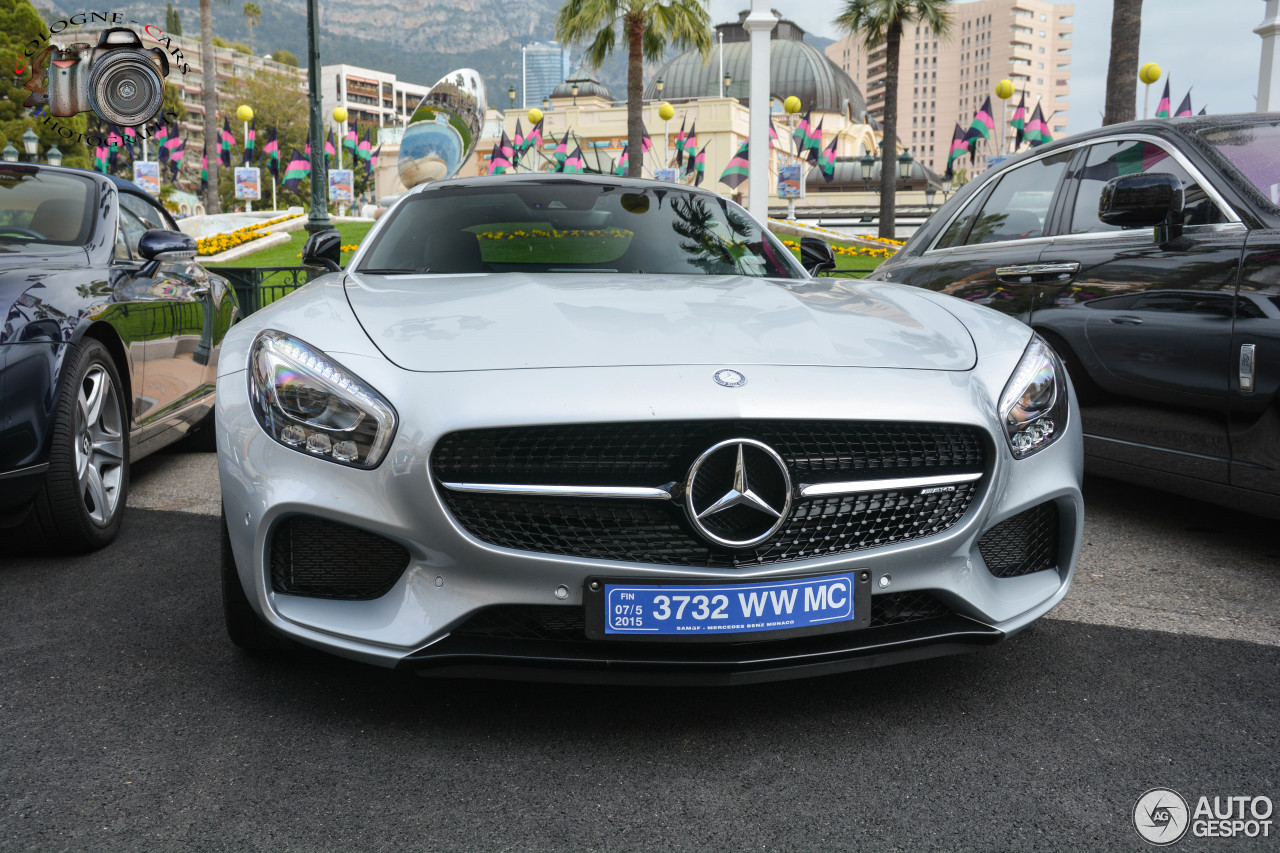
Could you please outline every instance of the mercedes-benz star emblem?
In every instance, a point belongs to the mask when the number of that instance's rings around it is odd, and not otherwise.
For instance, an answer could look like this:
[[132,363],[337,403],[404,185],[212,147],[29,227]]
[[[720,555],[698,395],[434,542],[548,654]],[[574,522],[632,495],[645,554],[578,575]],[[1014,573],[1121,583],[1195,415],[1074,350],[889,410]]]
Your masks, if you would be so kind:
[[714,380],[719,384],[725,387],[740,387],[747,382],[745,375],[735,370],[729,369],[721,369],[714,374]]
[[743,438],[720,442],[703,453],[691,467],[685,489],[688,511],[697,530],[711,542],[728,547],[743,548],[759,544],[770,538],[786,523],[792,499],[792,485],[785,462],[772,448],[758,441]]

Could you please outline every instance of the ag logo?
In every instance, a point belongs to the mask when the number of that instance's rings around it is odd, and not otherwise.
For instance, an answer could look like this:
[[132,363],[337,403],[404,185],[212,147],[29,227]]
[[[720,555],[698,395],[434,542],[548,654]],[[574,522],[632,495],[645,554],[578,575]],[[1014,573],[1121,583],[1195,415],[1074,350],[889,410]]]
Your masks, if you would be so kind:
[[1167,846],[1179,841],[1187,831],[1190,817],[1186,802],[1179,794],[1169,789],[1158,788],[1147,791],[1140,797],[1134,808],[1133,819],[1135,827],[1143,839],[1157,846]]

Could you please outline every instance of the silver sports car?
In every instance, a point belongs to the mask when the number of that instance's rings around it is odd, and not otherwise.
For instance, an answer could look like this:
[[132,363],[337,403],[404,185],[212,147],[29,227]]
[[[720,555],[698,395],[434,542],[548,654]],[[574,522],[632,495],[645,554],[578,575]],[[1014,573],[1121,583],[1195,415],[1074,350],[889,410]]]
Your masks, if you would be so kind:
[[1014,634],[1055,606],[1068,590],[1079,551],[1082,521],[1080,416],[1057,355],[1026,326],[986,308],[925,290],[811,275],[832,265],[829,246],[805,239],[805,266],[743,209],[716,194],[667,183],[578,176],[532,175],[445,181],[414,189],[380,220],[343,272],[336,266],[337,232],[312,236],[304,256],[334,271],[234,326],[225,339],[217,383],[217,435],[225,530],[222,567],[227,627],[235,644],[265,650],[295,641],[358,660],[434,673],[652,682],[737,682],[837,672],[973,649]]

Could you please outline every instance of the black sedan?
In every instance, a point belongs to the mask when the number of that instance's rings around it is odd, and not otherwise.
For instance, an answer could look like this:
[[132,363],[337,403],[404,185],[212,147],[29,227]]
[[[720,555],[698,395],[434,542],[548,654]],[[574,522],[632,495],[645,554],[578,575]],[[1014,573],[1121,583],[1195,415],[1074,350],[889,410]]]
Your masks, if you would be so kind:
[[966,185],[870,277],[942,291],[1011,314],[1030,324],[1061,353],[1078,391],[1085,433],[1086,467],[1094,472],[1280,518],[1280,114],[1255,114],[1130,122],[1067,138],[1015,158]]
[[128,181],[87,171],[3,162],[0,171],[0,522],[6,537],[60,550],[86,550],[108,544],[117,533],[128,495],[130,462],[198,430],[212,439],[211,416],[219,344],[236,316],[236,303],[226,281],[195,264],[196,244],[155,201]]

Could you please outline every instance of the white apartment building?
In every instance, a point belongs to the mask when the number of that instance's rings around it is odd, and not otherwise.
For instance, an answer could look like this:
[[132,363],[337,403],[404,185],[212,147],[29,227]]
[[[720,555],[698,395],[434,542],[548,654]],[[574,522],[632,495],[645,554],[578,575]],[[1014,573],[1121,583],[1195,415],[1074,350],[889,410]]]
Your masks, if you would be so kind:
[[415,108],[430,89],[430,85],[420,85],[398,80],[395,74],[343,64],[321,66],[321,87],[322,107],[326,117],[338,106],[344,106],[349,112],[348,122],[358,121],[360,125],[392,126],[405,124]]

